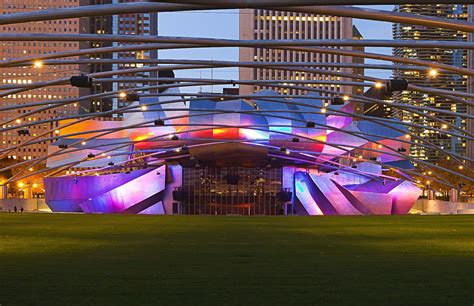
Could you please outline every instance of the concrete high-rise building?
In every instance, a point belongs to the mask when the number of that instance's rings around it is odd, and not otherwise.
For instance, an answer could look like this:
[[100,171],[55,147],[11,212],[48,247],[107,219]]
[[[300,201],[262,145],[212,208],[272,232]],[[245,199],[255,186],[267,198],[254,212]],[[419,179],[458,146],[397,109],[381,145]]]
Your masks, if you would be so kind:
[[[68,77],[79,73],[79,65],[70,65],[48,66],[36,61],[36,64],[32,64],[21,67],[1,68],[1,85],[16,84],[28,84]],[[79,44],[75,42],[17,41],[13,42],[1,42],[0,51],[2,60],[32,56],[43,54],[75,50],[79,50]],[[78,88],[62,85],[35,89],[6,96],[0,99],[0,106],[21,105],[34,102],[72,98],[78,97],[79,93]],[[64,117],[78,112],[78,103],[74,103],[30,115],[26,114],[35,108],[28,107],[0,112],[0,119],[3,128],[13,127],[25,123],[31,123],[57,117]],[[6,25],[0,26],[0,33],[40,33],[63,34],[78,34],[80,30],[79,19],[67,19]],[[72,7],[79,6],[79,0],[0,0],[0,14],[10,14],[64,7]],[[0,148],[8,148],[25,142],[49,130],[54,129],[57,123],[35,125],[22,130],[20,134],[18,129],[1,132]],[[18,160],[28,160],[38,157],[44,157],[47,153],[48,142],[42,142],[22,148],[8,154],[8,158]],[[54,136],[54,132],[46,136]],[[15,119],[21,115],[22,119]]]
[[[82,25],[82,31],[85,33],[100,34],[157,36],[158,32],[158,20],[157,13],[144,13],[142,14],[126,14],[110,16],[101,16],[81,19]],[[92,64],[81,68],[89,73],[124,69],[140,67],[144,64],[138,60],[157,59],[158,55],[158,50],[152,50],[150,51],[132,51],[113,53],[105,53],[93,56],[92,59],[119,60],[124,60],[128,63],[118,63]],[[122,107],[128,106],[129,103],[121,99],[105,98],[106,99],[95,99],[89,102],[85,102],[81,107],[81,112],[101,112]],[[129,82],[109,83],[98,83],[97,81],[92,89],[81,90],[81,95],[85,95],[114,90],[114,91],[124,89],[135,87],[148,86],[148,83],[133,83]],[[85,48],[94,48],[123,45],[127,43],[102,42],[87,42],[80,47]],[[95,5],[116,3],[112,0],[82,0],[81,5]],[[130,75],[120,75],[124,77],[155,77],[156,73],[141,73]],[[127,2],[139,2],[135,0]]]
[[[457,50],[438,48],[422,48],[400,47],[393,50],[393,54],[400,57],[430,61],[462,67],[473,67],[474,57],[465,50]],[[473,92],[472,79],[462,75],[440,72],[434,77],[423,72],[400,70],[395,72],[395,77],[404,78],[411,84],[427,87],[432,87],[463,92]],[[393,36],[395,40],[419,40],[466,41],[470,38],[467,33],[459,31],[413,25],[393,24]],[[473,10],[472,5],[458,4],[439,4],[425,5],[404,4],[395,6],[395,12],[410,13],[465,21],[472,17]],[[400,103],[437,108],[465,114],[469,111],[466,106],[445,98],[417,92],[407,91],[395,96],[395,101]],[[441,133],[424,129],[413,129],[414,133],[437,146],[458,154],[474,156],[472,144],[463,139],[453,136],[448,133]],[[399,116],[403,121],[415,123],[425,127],[442,128],[441,124],[431,119],[430,116],[435,116],[463,129],[469,128],[472,133],[472,122],[458,116],[438,114],[431,114],[427,117],[422,117],[418,115],[402,111]],[[414,145],[411,152],[413,157],[437,162],[440,158],[439,152]]]
[[[329,16],[255,9],[241,9],[240,14],[240,39],[250,40],[295,39],[351,39],[353,35],[352,18],[346,18]],[[313,53],[296,51],[261,48],[240,48],[240,61],[251,62],[315,62],[328,63],[351,62],[352,58],[338,55]],[[341,80],[341,78],[310,73],[256,68],[240,68],[240,80]],[[247,94],[267,88],[267,86],[259,86],[241,85],[241,94]],[[353,89],[336,86],[317,86],[319,87],[351,93]],[[300,90],[283,90],[279,92],[291,94],[301,94]],[[326,68],[339,71],[351,72],[351,70],[336,68]]]

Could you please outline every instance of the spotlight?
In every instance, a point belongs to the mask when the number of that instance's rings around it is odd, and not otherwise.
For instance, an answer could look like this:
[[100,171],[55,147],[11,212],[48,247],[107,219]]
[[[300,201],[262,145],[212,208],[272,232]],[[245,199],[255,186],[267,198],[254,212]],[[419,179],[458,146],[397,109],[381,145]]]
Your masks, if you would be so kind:
[[69,81],[71,86],[82,88],[91,88],[93,84],[93,79],[88,76],[84,75],[78,75],[80,76],[75,76],[71,77]]
[[90,153],[86,156],[89,158],[93,158],[96,156],[94,154]]
[[109,166],[113,166],[114,164],[114,162],[109,162],[108,164]]
[[173,135],[169,138],[174,141],[179,140],[179,137],[177,135]]
[[144,105],[140,107],[141,111],[146,111],[147,110],[147,106],[145,105]]
[[464,168],[463,164],[462,166],[461,164],[458,168],[459,170],[463,170]]
[[327,110],[326,108],[321,108],[321,113],[324,114],[328,111]]
[[120,92],[118,95],[119,97],[123,99],[127,97],[127,93],[125,92]]
[[299,138],[294,137],[296,138],[292,138],[292,142],[297,143],[300,141]]

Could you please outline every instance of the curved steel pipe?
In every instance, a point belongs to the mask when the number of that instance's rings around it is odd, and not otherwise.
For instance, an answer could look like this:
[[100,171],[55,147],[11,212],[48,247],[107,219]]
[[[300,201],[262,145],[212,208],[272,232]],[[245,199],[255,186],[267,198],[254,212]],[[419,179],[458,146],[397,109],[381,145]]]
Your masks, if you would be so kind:
[[[218,9],[222,8],[214,2],[213,5],[197,5],[166,3],[132,2],[134,3],[107,4],[55,9],[24,13],[19,13],[0,16],[0,25],[39,21],[44,21],[73,18],[101,16],[109,15],[160,12],[188,11]],[[323,6],[301,7],[295,6],[291,7],[285,6],[275,8],[281,11],[298,12],[312,14],[329,15],[390,22],[425,26],[449,29],[466,32],[474,32],[474,27],[471,23],[454,20],[448,20],[440,18],[415,15],[416,14],[401,13],[341,6]],[[232,8],[245,8],[243,7],[235,6]]]
[[[426,165],[430,165],[423,161],[419,160],[416,162],[420,163],[424,163]],[[424,141],[423,139],[418,137],[418,136],[415,135],[413,136],[419,139],[423,142]],[[160,103],[160,102],[156,103],[151,103],[147,105],[158,104]],[[396,128],[389,126],[388,127],[392,129],[397,130]],[[441,150],[443,154],[445,154],[447,153],[443,150]],[[139,106],[135,106],[133,107],[128,107],[131,108],[136,108]],[[98,137],[100,136],[96,136],[91,139],[93,139]],[[439,150],[439,148],[435,147],[433,148]],[[280,102],[280,103],[284,103],[286,102],[277,101]],[[136,127],[138,126],[134,125],[132,126]],[[166,102],[169,103],[174,103],[172,102]],[[156,138],[163,137],[161,136],[160,136]],[[108,134],[109,134],[109,132],[105,133]],[[74,123],[70,124],[73,125]],[[278,102],[276,101],[274,101],[274,102]],[[30,161],[25,161],[28,162]],[[359,135],[358,137],[360,137]],[[362,136],[361,138],[363,138]]]

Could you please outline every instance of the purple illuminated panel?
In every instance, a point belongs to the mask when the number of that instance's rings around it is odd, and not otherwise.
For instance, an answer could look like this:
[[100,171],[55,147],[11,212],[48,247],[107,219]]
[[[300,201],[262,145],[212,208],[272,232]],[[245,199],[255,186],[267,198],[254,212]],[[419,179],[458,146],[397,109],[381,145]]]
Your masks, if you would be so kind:
[[[162,166],[122,185],[98,196],[89,199],[79,204],[85,213],[123,213],[135,206],[165,190],[165,184],[166,166]],[[155,202],[150,205],[156,204],[156,200]]]
[[299,208],[305,210],[299,214],[318,215],[366,215],[375,214],[379,215],[388,214],[406,214],[411,208],[422,191],[414,185],[407,181],[385,182],[382,180],[375,180],[365,184],[348,186],[351,188],[349,189],[337,183],[325,175],[313,175],[303,172],[297,172],[295,175],[295,194],[297,202]]
[[44,179],[45,191],[45,198],[46,202],[53,212],[83,212],[79,205],[80,203],[116,188],[149,172],[151,170],[140,170],[129,173],[122,173],[107,175],[97,176],[65,177],[49,177]]

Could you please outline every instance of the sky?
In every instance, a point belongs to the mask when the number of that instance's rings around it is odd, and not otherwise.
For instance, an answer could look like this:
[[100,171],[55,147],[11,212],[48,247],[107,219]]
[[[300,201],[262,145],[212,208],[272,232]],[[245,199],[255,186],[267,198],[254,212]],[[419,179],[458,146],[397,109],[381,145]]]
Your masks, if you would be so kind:
[[[176,12],[170,13],[160,13],[159,18],[159,35],[164,36],[176,36],[195,37],[216,38],[239,39],[239,15],[238,10],[222,10],[217,11]],[[239,56],[238,48],[207,48],[192,50],[189,49],[160,51],[159,57],[169,59],[193,59],[238,61]],[[391,23],[361,20],[354,20],[354,24],[358,27],[365,39],[392,39]],[[220,69],[187,71],[177,71],[175,76],[180,77],[204,78],[238,79],[238,68],[224,68]],[[386,72],[378,70],[376,71],[366,71],[367,75],[387,78],[391,75]],[[375,52],[387,54],[391,54],[391,48],[367,48],[366,52]],[[217,91],[221,89],[218,86],[189,89],[187,91]],[[390,10],[394,7],[390,5],[381,5],[379,6],[360,6],[364,7],[385,10]],[[375,62],[367,59],[365,63],[370,63]]]

